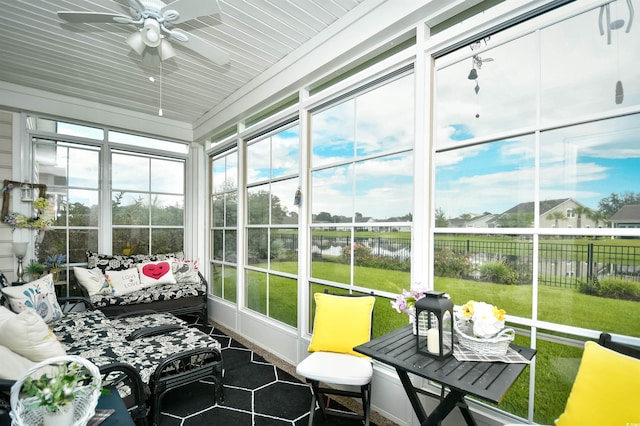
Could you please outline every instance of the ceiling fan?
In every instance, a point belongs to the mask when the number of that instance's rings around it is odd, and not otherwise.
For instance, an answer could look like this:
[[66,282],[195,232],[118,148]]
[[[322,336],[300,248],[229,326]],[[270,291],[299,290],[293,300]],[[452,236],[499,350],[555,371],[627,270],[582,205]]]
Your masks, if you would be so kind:
[[162,62],[171,58],[177,54],[168,40],[180,42],[182,46],[189,49],[211,61],[219,65],[226,65],[229,61],[229,54],[193,35],[172,28],[173,25],[201,17],[219,13],[220,9],[216,0],[176,0],[168,4],[158,0],[128,0],[130,8],[130,16],[114,13],[75,11],[62,11],[56,12],[60,18],[70,23],[109,23],[134,25],[139,28],[127,38],[127,42],[132,49],[144,58],[146,53],[156,53]]

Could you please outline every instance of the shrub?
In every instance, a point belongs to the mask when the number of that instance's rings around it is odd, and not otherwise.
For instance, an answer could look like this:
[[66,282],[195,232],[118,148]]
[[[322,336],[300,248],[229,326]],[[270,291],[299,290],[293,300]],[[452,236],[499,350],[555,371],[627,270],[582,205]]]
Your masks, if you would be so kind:
[[640,283],[635,281],[628,280],[617,278],[603,278],[599,280],[595,279],[579,283],[579,291],[586,294],[617,299],[640,301]]
[[585,281],[579,280],[578,284],[578,288],[580,292],[588,295],[592,295],[599,296],[600,294],[600,284],[597,278],[593,278],[595,279],[590,279]]
[[480,266],[480,274],[483,280],[503,284],[516,284],[518,279],[517,273],[506,264],[501,262],[486,262]]
[[471,269],[469,259],[464,255],[454,252],[449,246],[445,246],[444,248],[436,252],[434,262],[435,275],[446,277],[461,277],[468,276]]
[[353,243],[353,245],[347,245],[343,246],[342,251],[342,256],[345,263],[349,263],[351,256],[351,246],[354,250],[354,265],[364,265],[368,262],[366,261],[371,258],[371,250],[368,246],[361,244],[357,243]]

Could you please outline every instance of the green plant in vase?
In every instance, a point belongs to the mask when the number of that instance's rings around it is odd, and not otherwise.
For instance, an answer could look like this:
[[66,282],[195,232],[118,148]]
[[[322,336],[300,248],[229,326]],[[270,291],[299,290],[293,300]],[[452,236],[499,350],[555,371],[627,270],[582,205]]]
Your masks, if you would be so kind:
[[25,273],[35,279],[39,278],[45,271],[46,267],[45,265],[41,263],[36,260],[31,260],[25,267]]

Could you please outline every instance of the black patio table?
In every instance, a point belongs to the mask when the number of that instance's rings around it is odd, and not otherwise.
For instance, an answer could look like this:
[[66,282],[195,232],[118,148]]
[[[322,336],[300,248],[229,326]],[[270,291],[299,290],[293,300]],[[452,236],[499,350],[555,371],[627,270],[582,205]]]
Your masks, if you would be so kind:
[[[459,408],[467,424],[471,426],[475,426],[476,422],[464,399],[467,394],[495,403],[500,401],[528,364],[520,363],[458,361],[452,356],[440,361],[417,351],[416,338],[412,331],[413,326],[409,325],[386,334],[354,348],[354,350],[395,368],[416,415],[422,426],[440,425],[443,420],[455,407]],[[417,395],[422,391],[412,385],[408,372],[441,384],[448,388],[449,392],[428,416]],[[511,344],[510,347],[530,361],[535,354],[536,350]]]

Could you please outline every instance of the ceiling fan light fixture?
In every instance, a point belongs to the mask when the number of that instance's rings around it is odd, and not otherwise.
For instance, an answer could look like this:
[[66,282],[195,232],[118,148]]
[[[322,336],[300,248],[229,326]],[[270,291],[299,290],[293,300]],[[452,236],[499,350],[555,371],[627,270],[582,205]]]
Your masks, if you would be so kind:
[[144,44],[150,47],[158,47],[162,40],[162,36],[160,28],[160,25],[156,19],[148,18],[144,20],[144,25],[140,33],[141,33]]
[[146,47],[143,37],[140,31],[136,31],[129,36],[126,41],[133,50],[140,55],[142,55]]
[[158,47],[158,52],[161,61],[164,61],[173,57],[177,54],[176,53],[172,46],[166,39],[163,39]]

